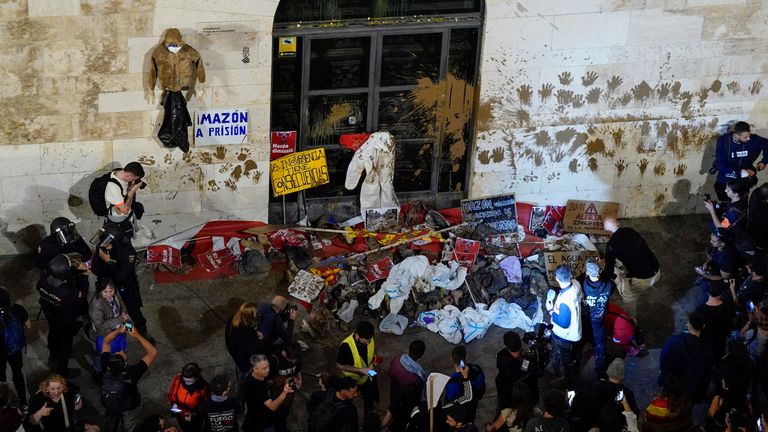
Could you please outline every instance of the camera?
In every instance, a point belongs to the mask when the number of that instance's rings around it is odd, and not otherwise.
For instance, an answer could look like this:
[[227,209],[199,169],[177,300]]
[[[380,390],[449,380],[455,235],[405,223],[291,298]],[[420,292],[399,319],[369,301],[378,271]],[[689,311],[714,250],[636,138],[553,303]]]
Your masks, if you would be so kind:
[[706,202],[712,202],[712,199],[710,194],[704,194],[704,196],[703,200]]
[[525,371],[534,374],[538,376],[542,376],[545,368],[550,363],[551,352],[550,345],[552,324],[538,323],[533,331],[525,333],[522,339],[529,347],[523,353]]
[[134,182],[134,186],[135,184],[139,184],[140,185],[139,189],[143,189],[146,188],[147,184],[147,183],[143,181],[137,180],[138,181]]
[[295,379],[293,378],[291,378],[288,383],[290,388],[294,391],[297,391],[298,387],[295,382]]

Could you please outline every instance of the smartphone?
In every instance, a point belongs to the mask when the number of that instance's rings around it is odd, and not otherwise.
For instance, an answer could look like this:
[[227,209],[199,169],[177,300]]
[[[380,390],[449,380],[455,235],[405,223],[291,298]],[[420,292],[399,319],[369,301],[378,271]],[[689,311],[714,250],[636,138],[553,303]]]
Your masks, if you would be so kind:
[[461,369],[464,369],[465,367],[465,362],[462,360],[461,359],[459,365]]
[[126,331],[131,331],[133,327],[133,324],[130,322],[125,322],[124,325]]
[[377,375],[377,372],[374,370],[369,370],[367,373],[368,375],[372,377]]
[[76,405],[80,403],[82,398],[80,394],[76,394],[74,402],[75,404]]
[[751,301],[747,304],[749,312],[754,312],[755,308],[755,306],[753,302]]
[[181,413],[182,411],[181,409],[176,406],[176,404],[175,404],[171,406],[170,411],[173,413]]
[[617,392],[616,398],[616,402],[620,402],[623,398],[624,400],[624,394],[623,389]]
[[571,407],[576,393],[574,390],[570,390],[568,391],[567,392],[567,398],[568,406]]

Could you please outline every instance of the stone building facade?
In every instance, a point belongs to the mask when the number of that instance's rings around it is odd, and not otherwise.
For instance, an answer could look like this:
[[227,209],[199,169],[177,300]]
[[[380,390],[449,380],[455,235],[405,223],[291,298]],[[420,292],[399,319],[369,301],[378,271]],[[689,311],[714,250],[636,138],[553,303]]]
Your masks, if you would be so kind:
[[[269,141],[274,19],[279,0],[12,0],[0,3],[0,109],[2,113],[0,125],[0,254],[26,253],[54,217],[62,215],[77,220],[84,236],[93,233],[98,225],[87,203],[87,190],[94,173],[138,159],[146,167],[148,187],[139,194],[147,210],[139,243],[147,243],[211,219],[268,220]],[[712,162],[714,138],[735,120],[748,120],[758,132],[765,127],[766,100],[768,3],[758,0],[485,0],[477,82],[461,101],[473,107],[466,165],[470,178],[459,190],[464,197],[515,192],[520,200],[552,204],[576,197],[621,202],[623,216],[679,214],[699,211],[700,194],[713,183],[706,173]],[[154,135],[161,115],[160,105],[147,102],[146,72],[150,53],[171,26],[180,29],[186,41],[201,53],[207,72],[204,97],[190,99],[189,110],[237,107],[249,110],[249,134],[241,144],[192,148],[188,154],[164,148]]]

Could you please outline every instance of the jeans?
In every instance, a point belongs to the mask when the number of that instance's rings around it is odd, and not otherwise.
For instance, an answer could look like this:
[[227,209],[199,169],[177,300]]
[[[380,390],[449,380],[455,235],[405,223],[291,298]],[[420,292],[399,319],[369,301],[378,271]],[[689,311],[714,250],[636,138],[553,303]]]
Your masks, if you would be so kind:
[[591,325],[594,341],[595,372],[599,379],[604,377],[607,368],[606,361],[606,341],[605,328],[602,319],[600,320],[592,320]]
[[553,354],[555,362],[564,373],[567,385],[571,386],[576,383],[576,379],[578,378],[578,354],[577,343],[566,340],[554,334],[552,339],[553,345]]
[[25,378],[23,370],[23,359],[21,350],[13,355],[6,355],[4,349],[0,348],[0,382],[7,382],[6,367],[6,363],[10,366],[14,384],[20,405],[27,405],[27,392]]

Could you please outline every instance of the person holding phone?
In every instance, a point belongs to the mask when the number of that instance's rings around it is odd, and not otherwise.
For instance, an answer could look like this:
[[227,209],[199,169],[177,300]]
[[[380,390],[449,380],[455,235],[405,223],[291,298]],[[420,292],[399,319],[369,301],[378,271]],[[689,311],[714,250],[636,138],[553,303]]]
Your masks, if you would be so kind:
[[[108,333],[104,338],[101,349],[100,366],[105,375],[102,380],[102,404],[105,410],[106,422],[104,432],[110,432],[122,430],[132,430],[136,422],[134,409],[140,405],[141,399],[137,383],[153,363],[157,355],[157,349],[127,322]],[[126,335],[138,341],[146,354],[135,364],[128,366],[128,356],[125,350],[125,344],[120,351],[113,351],[114,342],[119,336],[126,337]]]
[[[99,359],[104,338],[112,331],[118,328],[125,323],[132,322],[127,310],[125,304],[115,288],[114,284],[110,278],[103,278],[96,281],[96,287],[97,293],[93,298],[90,304],[89,309],[91,320],[91,324],[97,337],[96,344],[96,348],[97,358],[94,364],[96,371],[100,373],[101,367]],[[126,344],[126,335],[120,332],[114,339],[112,343],[111,352],[115,353],[124,351]]]
[[451,355],[451,360],[455,371],[451,375],[445,389],[445,400],[444,409],[448,409],[454,406],[461,405],[465,405],[466,407],[468,418],[471,422],[475,421],[478,405],[485,393],[486,389],[485,376],[484,372],[480,366],[467,361],[467,353],[466,349],[463,345],[459,345],[452,350]]
[[252,368],[250,373],[246,378],[242,386],[242,394],[247,407],[243,430],[250,432],[275,432],[275,414],[288,396],[294,392],[293,388],[286,381],[280,394],[275,397],[270,397],[268,378],[270,366],[268,357],[262,354],[254,354],[251,359]]
[[367,321],[361,321],[357,325],[354,333],[350,335],[341,342],[337,355],[336,362],[337,369],[345,376],[354,379],[364,402],[365,412],[373,411],[379,399],[377,381],[376,377],[377,373],[374,369],[376,357],[375,352],[374,329],[373,324]]
[[171,411],[175,416],[180,427],[185,432],[197,432],[202,428],[203,418],[199,416],[197,410],[201,402],[208,399],[210,395],[210,387],[207,381],[202,377],[200,368],[197,363],[191,362],[184,365],[180,373],[175,376],[168,391],[168,401],[171,406]]

